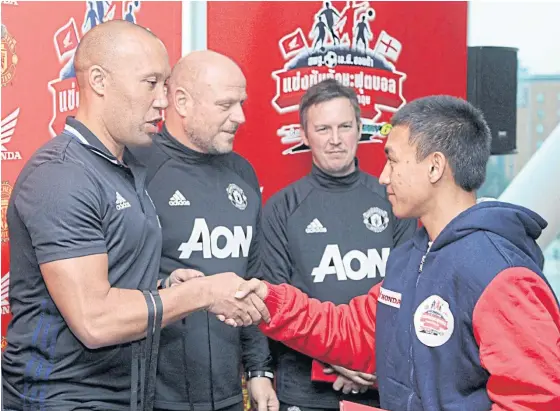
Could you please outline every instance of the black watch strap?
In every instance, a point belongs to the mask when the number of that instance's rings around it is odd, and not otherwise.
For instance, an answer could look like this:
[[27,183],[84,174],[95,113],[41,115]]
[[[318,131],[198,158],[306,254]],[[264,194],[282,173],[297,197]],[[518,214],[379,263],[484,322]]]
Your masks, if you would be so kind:
[[165,289],[166,287],[166,282],[168,278],[167,276],[166,278],[161,280],[159,286],[157,288],[158,290]]
[[274,373],[270,371],[248,371],[247,374],[247,380],[249,380],[253,378],[262,377],[268,378],[272,380],[274,379]]

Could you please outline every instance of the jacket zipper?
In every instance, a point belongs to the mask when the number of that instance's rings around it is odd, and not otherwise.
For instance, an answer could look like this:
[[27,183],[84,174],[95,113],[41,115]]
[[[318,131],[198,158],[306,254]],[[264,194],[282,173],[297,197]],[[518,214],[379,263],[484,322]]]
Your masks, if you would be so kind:
[[[413,389],[414,384],[413,380],[414,368],[413,356],[412,347],[412,338],[414,331],[413,326],[414,328],[413,321],[410,327],[411,342],[409,348],[410,364],[411,364],[410,375],[411,393],[409,396],[407,404],[407,411],[411,411],[411,404],[414,393],[414,387]],[[422,274],[424,264],[432,246],[433,242],[428,242],[428,247],[425,254],[422,256],[420,264],[418,270],[418,274],[416,284],[416,288],[418,285],[419,279],[421,272]]]
[[[423,256],[421,260],[421,262],[418,271],[419,274],[422,273],[423,268],[425,261],[433,243],[434,242],[428,242],[428,247],[426,252]],[[418,285],[418,281],[419,277],[418,275],[416,285]]]

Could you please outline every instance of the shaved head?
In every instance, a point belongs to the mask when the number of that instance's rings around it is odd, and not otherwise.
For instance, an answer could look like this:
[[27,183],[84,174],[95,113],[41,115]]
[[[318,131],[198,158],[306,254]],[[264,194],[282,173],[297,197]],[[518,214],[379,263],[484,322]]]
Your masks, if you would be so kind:
[[198,151],[213,154],[224,154],[232,151],[234,135],[237,129],[245,120],[242,105],[246,98],[246,79],[241,69],[231,58],[210,50],[192,52],[179,60],[174,67],[169,82],[169,98],[171,103],[168,112],[166,121],[170,132],[184,144]]
[[233,60],[228,57],[210,50],[205,50],[201,51],[196,51],[189,54],[180,59],[173,68],[169,83],[170,87],[184,87],[195,92],[198,85],[205,87],[217,81],[224,81],[223,77],[233,77],[244,78],[243,73],[239,67]]
[[165,85],[170,73],[169,60],[165,47],[159,38],[143,27],[123,20],[113,20],[98,25],[86,33],[79,45],[74,56],[74,65],[80,93],[80,103],[77,118],[90,118],[90,122],[98,121],[97,127],[102,129],[95,132],[115,141],[119,145],[142,145],[151,143],[150,134],[157,132],[156,122],[161,118],[161,111],[167,107],[167,101]]
[[146,29],[138,25],[122,20],[112,20],[96,26],[91,30],[87,32],[80,42],[74,57],[74,65],[79,87],[81,88],[86,85],[83,77],[87,72],[89,68],[95,65],[99,65],[109,71],[114,71],[119,69],[126,65],[127,57],[133,56],[139,53],[143,47],[142,43],[145,41],[161,43],[161,46],[164,47],[160,40],[152,33]]

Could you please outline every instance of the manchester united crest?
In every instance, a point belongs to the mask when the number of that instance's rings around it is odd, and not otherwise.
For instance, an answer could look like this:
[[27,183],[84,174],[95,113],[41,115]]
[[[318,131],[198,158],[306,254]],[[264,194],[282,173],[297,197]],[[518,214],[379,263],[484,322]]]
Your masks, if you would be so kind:
[[2,24],[1,27],[1,63],[2,67],[1,82],[3,87],[10,83],[14,78],[18,61],[18,56],[16,53],[16,40],[8,31],[6,25]]
[[232,183],[227,188],[228,197],[230,201],[234,206],[240,210],[245,210],[247,206],[248,202],[247,203],[247,198],[243,190],[237,185]]
[[366,211],[363,215],[363,221],[367,228],[372,231],[376,233],[380,233],[386,229],[389,223],[389,217],[387,211],[381,209],[377,207],[372,207]]
[[10,197],[12,192],[12,188],[8,182],[4,181],[1,185],[1,241],[3,242],[8,241],[8,233],[7,214],[7,210],[9,202]]

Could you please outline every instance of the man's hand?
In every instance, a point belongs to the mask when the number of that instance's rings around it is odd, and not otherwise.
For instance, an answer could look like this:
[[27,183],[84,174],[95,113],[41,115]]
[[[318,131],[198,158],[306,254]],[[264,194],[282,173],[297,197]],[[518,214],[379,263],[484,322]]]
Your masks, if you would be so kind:
[[336,392],[342,390],[343,394],[348,394],[352,392],[354,394],[363,393],[367,391],[369,387],[360,385],[355,383],[351,380],[342,375],[338,375],[337,379],[333,384],[333,388]]
[[203,273],[197,270],[191,269],[177,269],[171,273],[169,277],[165,281],[165,289],[179,284],[187,281],[194,278],[204,277]]
[[207,310],[217,315],[218,319],[233,327],[240,326],[249,326],[257,323],[262,320],[266,322],[270,322],[270,315],[262,299],[258,297],[255,293],[248,292],[243,296],[238,295],[241,289],[244,294],[246,290],[252,290],[258,287],[259,280],[251,280],[247,282],[235,274],[230,272],[208,276],[201,280],[210,283],[209,291],[210,293],[210,304]]
[[264,377],[257,377],[250,379],[247,383],[247,387],[251,398],[258,411],[279,411],[279,402],[272,385],[272,381],[268,378]]
[[[245,282],[240,285],[235,295],[235,299],[243,300],[248,298],[255,299],[261,302],[264,307],[266,308],[263,302],[268,292],[268,288],[265,283],[257,279],[252,279]],[[220,321],[224,322],[229,325],[235,327],[236,321],[233,319],[225,315],[217,315],[217,317]],[[268,313],[268,318],[264,321],[269,323],[270,317]]]
[[251,293],[256,294],[261,300],[265,299],[268,293],[268,288],[265,283],[257,279],[251,279],[240,286],[235,296],[235,297],[239,299],[243,299]]
[[344,393],[347,394],[351,392],[355,394],[359,392],[364,392],[372,386],[374,385],[377,379],[375,375],[354,371],[338,366],[331,365],[323,370],[325,374],[330,374],[335,373],[339,375],[332,388],[338,391],[342,388]]

